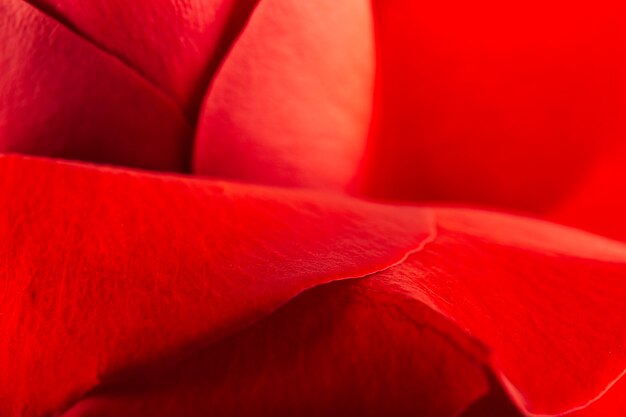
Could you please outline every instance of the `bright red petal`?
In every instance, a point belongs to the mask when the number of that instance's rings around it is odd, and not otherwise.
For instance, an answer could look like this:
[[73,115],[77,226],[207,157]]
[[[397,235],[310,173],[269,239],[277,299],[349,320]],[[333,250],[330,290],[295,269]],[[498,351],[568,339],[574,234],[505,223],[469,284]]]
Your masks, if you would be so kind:
[[335,280],[372,274],[402,260],[411,251],[418,250],[432,232],[427,210],[381,206],[310,193],[136,173],[18,157],[0,157],[0,275],[3,279],[0,297],[0,415],[46,415],[68,405],[96,386],[108,383],[140,369],[166,366],[260,319],[306,289]]
[[[365,176],[365,191],[372,195],[389,198],[466,202],[510,207],[544,213],[574,191],[597,161],[618,151],[626,136],[626,28],[623,23],[626,12],[626,2],[615,0],[584,2],[532,0],[518,3],[491,0],[465,1],[449,0],[424,2],[409,0],[376,0],[375,4],[379,49],[379,91],[375,114],[376,125]],[[620,184],[626,177],[626,152],[620,152]],[[600,211],[582,215],[601,216]]]
[[542,222],[473,211],[441,210],[437,212],[438,237],[401,264],[365,278],[320,286],[300,296],[259,323],[203,351],[157,376],[136,374],[137,378],[102,386],[70,410],[68,417],[99,415],[131,416],[274,415],[361,415],[480,416],[559,415],[620,417],[624,409],[623,373],[626,366],[626,324],[623,319],[626,294],[626,246],[583,233]]
[[352,179],[362,155],[368,130],[372,103],[374,68],[373,33],[369,0],[315,0],[308,1],[264,0],[259,5],[217,75],[205,101],[196,138],[194,169],[199,173],[256,182],[319,187],[345,188]]
[[165,170],[187,170],[191,144],[192,129],[176,103],[126,64],[72,31],[62,24],[22,0],[0,0],[0,63],[0,152],[15,152],[78,159]]
[[622,374],[620,378],[615,380],[613,384],[608,385],[604,391],[600,392],[597,396],[593,398],[587,406],[572,413],[568,416],[575,417],[586,417],[609,416],[622,416],[626,415],[626,370]]
[[623,383],[616,383],[626,370],[626,324],[624,320],[626,292],[626,246],[591,235],[537,221],[486,213],[457,210],[439,210],[436,215],[439,235],[434,242],[399,266],[381,274],[386,277],[385,287],[395,285],[398,290],[423,302],[453,321],[491,351],[488,365],[519,407],[530,415],[557,415],[589,406],[600,407],[605,417],[619,417],[624,406]]
[[626,142],[621,147],[605,154],[600,157],[581,182],[572,192],[561,200],[547,215],[549,219],[584,229],[620,240],[626,240],[626,193],[621,191],[626,189]]

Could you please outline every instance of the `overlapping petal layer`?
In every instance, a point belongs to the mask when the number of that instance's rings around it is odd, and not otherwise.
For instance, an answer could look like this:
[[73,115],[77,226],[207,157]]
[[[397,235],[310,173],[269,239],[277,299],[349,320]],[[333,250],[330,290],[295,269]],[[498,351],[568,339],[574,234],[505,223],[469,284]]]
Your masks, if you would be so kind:
[[[0,415],[39,416],[65,412],[66,416],[322,415],[527,416],[619,417],[626,413],[626,247],[618,243],[535,220],[461,209],[427,209],[378,205],[314,193],[142,173],[29,158],[0,156]],[[367,194],[390,198],[461,200],[526,209],[623,239],[626,234],[618,191],[625,184],[626,82],[624,4],[603,0],[589,7],[531,1],[518,8],[486,0],[468,5],[453,1],[434,4],[376,1],[380,50],[380,79],[373,141],[363,175]],[[215,1],[95,2],[85,5],[63,0],[0,0],[0,143],[0,151],[13,151],[169,170],[187,170],[199,98],[256,1]],[[264,0],[224,63],[204,101],[193,159],[196,172],[274,184],[344,188],[349,185],[364,146],[372,106],[373,42],[368,2]]]
[[451,417],[484,394],[488,388],[483,371],[469,355],[459,348],[448,334],[455,330],[439,325],[430,309],[388,294],[372,291],[354,282],[345,281],[317,288],[299,297],[287,306],[251,328],[204,351],[174,369],[151,381],[145,378],[101,389],[90,395],[67,413],[67,417],[86,416],[230,416],[277,416],[410,415]]
[[97,0],[86,2],[67,0],[27,0],[31,4],[65,23],[75,31],[121,60],[145,77],[175,101],[193,118],[207,84],[234,38],[240,31],[257,0],[137,0],[130,2],[122,0]]
[[152,365],[163,367],[262,318],[305,289],[335,280],[367,275],[397,263],[431,237],[432,229],[428,212],[417,209],[380,206],[337,197],[184,178],[156,176],[19,157],[0,157],[0,287],[0,414],[37,416],[60,410],[92,388],[140,370],[150,372]]
[[373,96],[374,72],[374,37],[369,0],[348,0],[339,2],[334,0],[264,0],[259,5],[219,71],[207,95],[199,121],[194,159],[194,169],[197,173],[261,183],[341,189],[347,187],[352,180],[363,153],[369,127]]
[[[590,174],[598,177],[595,185],[619,194],[626,177],[626,152],[623,147],[626,130],[626,30],[622,22],[626,14],[626,3],[613,0],[573,2],[531,0],[521,4],[488,0],[469,2],[453,0],[427,2],[379,0],[374,2],[379,50],[379,73],[373,137],[364,174],[366,193],[380,197],[427,201],[446,201],[505,207],[544,214],[565,201],[586,206],[568,209],[563,221],[618,236],[609,228],[618,227],[624,237],[624,221],[617,211],[609,217],[611,195],[589,192],[578,197],[579,188]],[[605,160],[614,160],[612,175],[598,175]],[[601,216],[607,224],[594,225]],[[595,198],[605,198],[596,205]]]
[[624,406],[624,390],[617,384],[612,386],[623,374],[626,367],[626,323],[624,319],[626,292],[626,248],[623,244],[545,222],[477,211],[439,209],[436,213],[438,236],[434,242],[399,266],[381,274],[387,282],[386,287],[393,285],[400,291],[423,302],[453,321],[491,351],[489,366],[519,407],[530,415],[559,415],[585,406],[592,401],[603,406],[607,416],[619,416]]
[[2,67],[0,74],[0,152],[15,152],[78,159],[165,170],[181,170],[186,168],[191,144],[192,128],[174,102],[123,63],[90,43],[44,13],[21,0],[0,0],[0,60]]
[[437,210],[438,238],[397,266],[364,278],[325,285],[306,292],[266,319],[196,355],[154,379],[141,378],[99,388],[69,411],[68,417],[99,415],[123,416],[230,415],[362,415],[483,416],[558,415],[619,417],[626,406],[623,376],[626,365],[626,325],[623,321],[626,272],[626,248],[622,244],[542,222],[489,213],[461,210]]
[[[574,415],[590,416],[595,410],[616,417],[624,407],[623,374],[626,364],[626,330],[624,320],[626,249],[622,244],[539,221],[468,210],[435,210],[436,239],[427,209],[381,206],[304,192],[144,174],[6,156],[0,160],[2,204],[9,209],[0,219],[3,288],[0,363],[0,412],[38,415],[74,404],[68,416],[111,415],[122,416],[237,415],[389,413],[449,416],[489,409],[493,402],[514,414],[507,401],[527,415],[555,415],[574,410]],[[490,395],[490,383],[501,386]]]

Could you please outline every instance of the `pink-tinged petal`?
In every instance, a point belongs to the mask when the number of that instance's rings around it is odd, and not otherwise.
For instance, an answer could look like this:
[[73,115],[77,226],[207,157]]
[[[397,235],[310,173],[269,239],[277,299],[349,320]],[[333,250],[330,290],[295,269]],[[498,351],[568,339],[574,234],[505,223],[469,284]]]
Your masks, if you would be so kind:
[[369,126],[373,94],[374,62],[373,29],[369,0],[316,0],[308,1],[286,0],[263,0],[258,6],[241,36],[235,43],[207,94],[199,122],[194,159],[194,170],[198,173],[255,182],[341,189],[346,187],[352,180],[364,148]]
[[187,170],[191,144],[192,129],[176,104],[125,64],[75,33],[62,24],[22,0],[0,0],[0,64],[0,152],[15,152],[78,159],[163,170]]
[[428,210],[381,206],[350,199],[300,191],[259,187],[146,174],[21,157],[0,157],[0,272],[2,290],[0,294],[0,415],[40,416],[59,411],[96,386],[104,385],[129,375],[166,367],[264,317],[304,290],[331,281],[368,275],[402,261],[409,252],[420,249],[433,232]]
[[[626,2],[615,0],[572,2],[563,0],[547,1],[533,0],[517,3],[489,0],[467,1],[449,0],[424,2],[408,0],[376,0],[374,4],[379,50],[379,76],[372,142],[364,174],[364,192],[378,197],[428,201],[449,201],[501,206],[544,213],[577,188],[587,173],[603,155],[615,152],[626,136],[626,28],[623,23],[626,13]],[[626,156],[621,152],[620,166],[626,167]],[[626,177],[623,167],[617,175]]]
[[27,0],[34,6],[65,22],[74,30],[117,57],[144,76],[171,97],[193,117],[208,82],[235,36],[240,30],[257,0],[136,0],[132,1],[116,0],[94,0],[86,2],[67,0]]
[[448,335],[455,330],[440,328],[432,311],[426,306],[363,288],[356,279],[314,288],[260,323],[186,361],[171,372],[101,388],[77,404],[63,417],[102,416],[172,417],[183,416],[398,416],[453,417],[488,391],[484,369]]
[[626,367],[626,306],[626,246],[616,242],[544,222],[475,211],[440,209],[436,215],[438,237],[422,251],[395,268],[380,274],[384,280],[382,284],[373,278],[364,282],[384,288],[395,287],[397,291],[419,300],[451,320],[492,353],[484,361],[519,408],[528,415],[556,415],[576,411],[586,416],[591,407],[598,407],[606,417],[619,417],[624,406],[623,374]]

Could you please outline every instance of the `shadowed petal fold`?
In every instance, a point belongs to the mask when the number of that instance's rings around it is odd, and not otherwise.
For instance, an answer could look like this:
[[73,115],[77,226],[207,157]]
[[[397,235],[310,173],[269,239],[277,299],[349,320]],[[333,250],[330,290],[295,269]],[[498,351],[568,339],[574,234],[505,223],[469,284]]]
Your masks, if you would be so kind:
[[138,372],[164,367],[266,316],[305,289],[332,281],[371,274],[403,260],[409,252],[418,250],[433,233],[428,210],[379,206],[346,198],[303,192],[154,175],[45,160],[0,156],[0,273],[2,290],[0,294],[0,415],[39,415],[58,411],[96,386]]
[[135,0],[131,2],[120,0],[94,0],[87,3],[68,0],[27,0],[27,2],[65,23],[80,35],[125,63],[174,100],[191,119],[195,118],[200,100],[209,81],[230,45],[245,23],[257,0]]
[[193,130],[176,103],[126,65],[75,33],[55,19],[21,0],[0,0],[0,60],[2,67],[0,74],[0,152],[13,152],[174,171],[185,170],[188,164]]
[[626,245],[540,221],[469,210],[437,209],[435,218],[438,230],[436,239],[398,265],[368,277],[321,285],[300,295],[263,320],[189,358],[155,378],[136,374],[137,378],[101,386],[69,410],[67,417],[99,415],[123,416],[230,415],[257,416],[282,415],[335,415],[508,416],[621,416],[624,405],[623,373],[626,366],[626,329],[623,321],[626,271]]

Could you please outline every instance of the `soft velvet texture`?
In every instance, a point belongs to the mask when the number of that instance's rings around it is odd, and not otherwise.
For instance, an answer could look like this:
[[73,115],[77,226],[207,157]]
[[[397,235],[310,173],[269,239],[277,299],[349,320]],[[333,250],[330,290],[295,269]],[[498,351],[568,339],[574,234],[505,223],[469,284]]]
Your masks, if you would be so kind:
[[69,0],[28,0],[30,4],[56,19],[109,55],[125,64],[174,100],[191,117],[195,117],[202,92],[225,54],[229,44],[240,31],[257,0],[145,0],[129,2],[121,0],[96,0],[85,3]]
[[0,337],[4,344],[0,352],[0,414],[40,414],[56,410],[92,388],[139,366],[179,358],[262,317],[305,289],[329,281],[367,275],[396,264],[433,234],[429,214],[420,209],[379,206],[344,198],[275,189],[140,174],[17,157],[0,157],[2,213],[0,226],[2,291]]
[[380,206],[321,194],[151,175],[19,157],[0,158],[2,205],[8,208],[0,226],[2,249],[4,288],[1,333],[6,345],[2,350],[2,413],[40,415],[72,406],[67,415],[245,415],[362,413],[368,415],[391,412],[438,416],[455,416],[489,393],[492,378],[526,414],[556,415],[588,405],[603,407],[604,415],[617,417],[625,405],[621,379],[626,363],[623,301],[626,296],[626,245],[535,220],[469,210]]
[[[526,416],[621,417],[626,413],[626,244],[537,219],[441,205],[452,202],[518,211],[626,240],[624,215],[626,69],[623,3],[601,0],[592,4],[530,1],[516,6],[494,1],[428,3],[400,0],[351,0],[172,0],[140,1],[0,0],[0,370],[0,416],[127,416],[416,415],[428,417]],[[439,206],[382,205],[338,195],[338,190],[376,199],[437,202]],[[130,166],[172,173],[146,173]],[[6,153],[45,155],[47,159]]]
[[[622,1],[602,0],[593,4],[532,1],[518,7],[487,0],[469,5],[453,0],[427,5],[406,0],[374,1],[371,12],[365,0],[343,2],[268,0],[257,6],[256,0],[159,0],[158,6],[99,1],[84,5],[66,0],[2,0],[0,62],[0,151],[28,153],[164,170],[190,171],[248,181],[343,189],[374,198],[448,202],[500,207],[536,215],[620,239],[626,239],[626,223],[620,214],[626,204],[615,191],[626,187],[624,137],[626,133],[626,33],[621,22],[626,13]],[[374,117],[369,144],[364,146],[372,108]],[[355,168],[366,149],[366,157],[355,183]],[[377,71],[376,94],[372,97],[374,65]],[[374,64],[374,41],[378,52]]]
[[256,2],[252,0],[170,1],[147,2],[99,1],[84,3],[66,0],[0,0],[0,63],[0,152],[16,152],[172,171],[189,171],[196,119],[205,89]]
[[2,40],[0,55],[0,151],[25,153],[137,166],[155,169],[182,170],[186,164],[192,128],[174,101],[122,62],[114,58],[44,13],[21,0],[0,0],[0,36]]
[[199,121],[194,158],[194,172],[241,180],[274,184],[344,190],[351,184],[364,150],[371,115],[375,64],[372,19],[369,0],[323,0],[307,1],[285,0],[265,0],[260,2],[241,37],[237,41],[208,91]]

